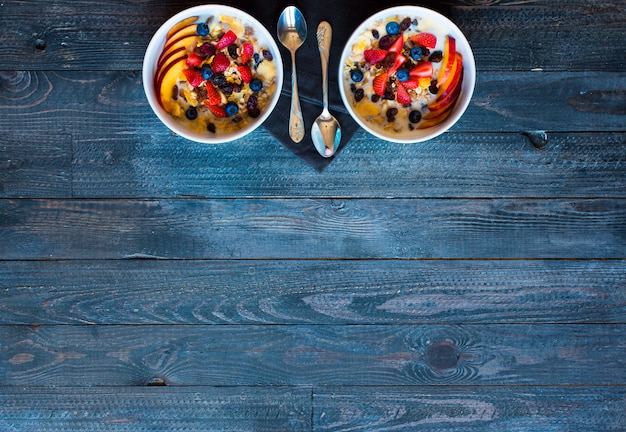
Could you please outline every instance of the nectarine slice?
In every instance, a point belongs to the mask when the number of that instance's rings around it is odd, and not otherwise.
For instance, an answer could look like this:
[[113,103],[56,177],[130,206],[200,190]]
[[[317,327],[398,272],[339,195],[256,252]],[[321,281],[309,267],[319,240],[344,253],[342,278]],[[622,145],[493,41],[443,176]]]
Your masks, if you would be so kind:
[[194,23],[199,17],[197,16],[194,16],[187,18],[180,21],[171,28],[170,29],[166,35],[166,42],[177,32],[181,29],[185,27],[187,27]]
[[182,58],[177,61],[169,64],[162,72],[159,79],[157,80],[155,85],[157,90],[158,100],[162,107],[169,112],[172,99],[172,95],[174,86],[177,85],[177,80],[182,73],[186,66],[186,58]]

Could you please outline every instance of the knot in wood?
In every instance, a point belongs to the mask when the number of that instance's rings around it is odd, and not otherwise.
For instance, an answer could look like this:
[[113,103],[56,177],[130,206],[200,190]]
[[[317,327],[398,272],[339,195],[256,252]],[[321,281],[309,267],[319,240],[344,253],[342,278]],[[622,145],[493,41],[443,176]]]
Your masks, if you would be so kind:
[[461,357],[461,352],[450,342],[446,341],[431,345],[427,348],[424,357],[426,362],[432,369],[439,370],[443,370],[456,368]]

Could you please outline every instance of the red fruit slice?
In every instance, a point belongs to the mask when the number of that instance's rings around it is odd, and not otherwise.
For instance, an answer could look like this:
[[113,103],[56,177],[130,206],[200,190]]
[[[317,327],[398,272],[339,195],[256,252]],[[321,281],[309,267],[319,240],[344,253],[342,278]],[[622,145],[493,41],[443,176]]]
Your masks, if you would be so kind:
[[401,54],[397,54],[393,65],[388,71],[388,73],[390,76],[394,74],[400,66],[401,66],[407,61],[406,57]]
[[215,74],[216,73],[221,73],[225,71],[230,66],[230,62],[226,56],[226,55],[220,52],[216,54],[213,60],[212,64],[212,68]]
[[226,117],[226,111],[222,107],[214,105],[210,105],[206,99],[204,103],[213,114],[215,117],[222,118]]
[[232,43],[233,43],[237,40],[237,36],[236,35],[232,30],[228,30],[220,39],[216,45],[216,48],[219,50],[225,48]]
[[189,84],[194,88],[201,84],[204,80],[199,70],[193,69],[184,69],[183,72]]
[[211,84],[207,82],[206,86],[207,92],[207,98],[204,103],[210,105],[214,106],[219,105],[221,102],[221,98],[220,94],[216,88]]
[[380,62],[384,60],[387,54],[387,51],[380,49],[366,49],[368,50],[364,50],[364,55],[365,61],[366,61],[371,64],[374,64]]
[[381,96],[385,95],[386,83],[388,77],[387,73],[382,73],[374,78],[373,83],[373,87],[374,91],[377,95]]
[[393,43],[390,47],[388,51],[394,53],[401,53],[404,45],[404,35],[401,33],[399,36]]
[[410,77],[415,78],[428,78],[432,77],[433,73],[433,67],[431,62],[426,61],[418,64],[409,72]]
[[199,66],[202,62],[203,58],[199,56],[193,51],[188,54],[188,56],[186,62],[187,65],[191,67],[195,67]]
[[406,89],[403,85],[402,83],[398,83],[398,85],[396,95],[396,99],[400,104],[407,105],[411,103],[412,102],[411,98]]
[[250,83],[251,82],[253,78],[252,73],[249,67],[247,66],[238,66],[237,68],[242,80],[246,83]]
[[401,83],[407,89],[414,89],[420,86],[419,81],[418,79],[410,79]]
[[248,42],[244,42],[242,45],[241,54],[240,59],[242,64],[246,64],[252,57],[254,53],[254,49],[252,44]]
[[437,41],[436,36],[430,33],[424,32],[411,36],[410,39],[412,41],[416,44],[428,48],[435,48]]

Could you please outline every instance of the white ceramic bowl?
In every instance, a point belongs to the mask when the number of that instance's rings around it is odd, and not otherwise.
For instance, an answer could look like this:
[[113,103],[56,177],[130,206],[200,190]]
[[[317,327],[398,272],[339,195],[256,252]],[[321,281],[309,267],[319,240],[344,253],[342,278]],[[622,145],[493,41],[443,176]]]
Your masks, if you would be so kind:
[[[248,14],[238,9],[224,5],[208,4],[186,9],[175,15],[165,22],[155,33],[146,50],[142,70],[144,91],[151,107],[157,116],[171,131],[190,140],[205,143],[221,143],[231,141],[247,135],[263,123],[271,113],[279,99],[283,80],[283,66],[279,50],[274,40],[266,28],[257,20]],[[251,119],[245,127],[232,132],[212,134],[205,131],[198,131],[187,127],[177,120],[160,105],[155,86],[155,75],[157,71],[157,64],[166,42],[168,32],[178,23],[190,17],[198,17],[192,22],[196,23],[203,22],[210,16],[216,17],[214,22],[217,22],[217,16],[226,16],[241,20],[244,25],[252,28],[260,46],[266,47],[272,53],[275,70],[275,86],[268,103],[257,118]]]
[[[469,104],[473,93],[476,77],[476,69],[472,50],[467,40],[459,28],[447,18],[439,13],[426,8],[415,6],[397,6],[380,11],[364,21],[353,33],[349,39],[341,55],[338,80],[341,97],[348,111],[360,126],[373,135],[388,141],[403,143],[412,143],[425,141],[433,138],[443,133],[455,124],[465,111]],[[417,18],[419,22],[419,30],[423,32],[430,32],[438,36],[438,41],[445,40],[446,35],[452,36],[456,41],[456,50],[463,55],[463,77],[462,86],[458,97],[448,117],[439,124],[421,129],[407,130],[401,132],[389,131],[367,120],[356,111],[353,105],[353,95],[350,87],[352,82],[347,71],[347,61],[351,55],[354,44],[359,41],[364,33],[371,30],[376,22],[383,22],[394,16]],[[383,32],[379,35],[383,36],[387,33]],[[365,79],[362,85],[371,85],[365,83]],[[438,42],[438,47],[442,44]],[[385,116],[385,112],[380,115]]]

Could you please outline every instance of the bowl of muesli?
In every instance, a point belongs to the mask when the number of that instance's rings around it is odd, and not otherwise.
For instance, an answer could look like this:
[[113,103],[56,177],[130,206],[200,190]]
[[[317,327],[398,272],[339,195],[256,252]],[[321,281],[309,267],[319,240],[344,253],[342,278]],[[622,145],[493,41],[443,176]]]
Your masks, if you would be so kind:
[[445,132],[457,122],[468,106],[474,90],[476,75],[475,61],[469,43],[459,28],[447,18],[436,11],[416,6],[399,6],[380,11],[366,20],[353,32],[342,53],[339,70],[339,88],[342,99],[348,111],[361,127],[370,133],[384,140],[403,143],[413,143],[429,140]]
[[252,16],[238,9],[223,5],[207,4],[186,9],[167,20],[155,33],[146,50],[142,69],[144,91],[151,107],[157,116],[172,132],[191,140],[204,143],[223,143],[243,137],[261,125],[270,114],[278,101],[283,82],[283,69],[281,57],[276,43],[266,28]]

